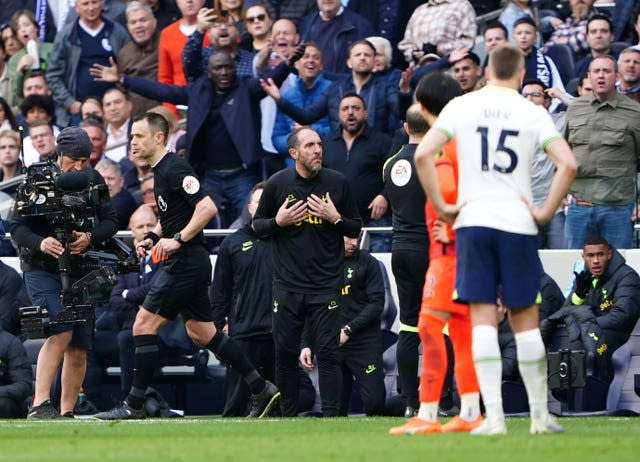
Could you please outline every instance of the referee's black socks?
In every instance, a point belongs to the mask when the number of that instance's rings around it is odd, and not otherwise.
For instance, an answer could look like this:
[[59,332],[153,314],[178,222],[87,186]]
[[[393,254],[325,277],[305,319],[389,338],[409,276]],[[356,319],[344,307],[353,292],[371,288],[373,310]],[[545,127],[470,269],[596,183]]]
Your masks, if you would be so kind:
[[217,329],[215,334],[206,346],[206,348],[214,353],[220,360],[236,370],[244,379],[248,385],[252,394],[258,394],[265,388],[266,384],[265,380],[257,371],[248,359],[239,348],[235,341]]
[[126,399],[127,403],[134,409],[142,409],[144,402],[144,395],[147,388],[152,382],[154,372],[159,360],[157,335],[138,335],[133,337],[135,347],[134,368],[134,374],[132,387]]

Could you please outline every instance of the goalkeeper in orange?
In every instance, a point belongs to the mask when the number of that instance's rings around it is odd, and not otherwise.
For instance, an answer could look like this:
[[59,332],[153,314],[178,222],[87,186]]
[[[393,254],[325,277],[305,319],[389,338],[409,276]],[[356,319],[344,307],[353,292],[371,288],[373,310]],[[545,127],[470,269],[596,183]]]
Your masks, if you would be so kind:
[[[420,406],[417,416],[410,419],[403,425],[391,428],[388,432],[392,435],[446,432],[467,432],[482,424],[479,402],[479,389],[471,349],[472,330],[468,305],[453,303],[456,258],[455,253],[455,234],[451,226],[438,219],[428,200],[425,206],[426,221],[430,239],[429,266],[426,275],[418,326],[422,347],[422,368],[419,393]],[[422,79],[416,90],[416,97],[427,123],[431,126],[444,106],[453,98],[463,93],[455,79],[441,73],[430,73]],[[455,358],[454,374],[461,401],[460,414],[443,425],[438,420],[439,401],[447,369],[448,362],[443,329],[447,323]],[[445,202],[455,205],[457,197],[458,169],[455,142],[453,138],[444,146],[443,151],[435,162],[440,190]]]

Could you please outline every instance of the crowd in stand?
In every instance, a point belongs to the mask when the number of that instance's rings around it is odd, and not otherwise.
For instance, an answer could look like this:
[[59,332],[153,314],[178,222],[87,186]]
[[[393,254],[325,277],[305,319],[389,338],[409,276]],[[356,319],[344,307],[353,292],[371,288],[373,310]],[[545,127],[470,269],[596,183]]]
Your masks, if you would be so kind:
[[[512,40],[526,56],[521,95],[546,109],[577,155],[579,170],[566,201],[549,224],[539,229],[539,248],[582,248],[587,237],[598,234],[615,249],[633,248],[633,223],[637,216],[636,171],[640,148],[640,7],[630,0],[616,0],[614,8],[599,9],[597,0],[542,1],[516,0],[263,0],[46,0],[21,2],[0,1],[0,181],[10,180],[31,164],[54,159],[56,135],[65,127],[78,126],[88,133],[93,147],[89,162],[104,178],[122,230],[143,227],[142,221],[153,221],[154,204],[152,167],[129,152],[129,137],[133,118],[148,111],[159,112],[170,124],[169,149],[188,159],[219,211],[208,228],[240,228],[251,219],[245,207],[255,185],[292,164],[286,138],[298,127],[309,124],[322,138],[325,166],[345,173],[365,226],[391,226],[392,210],[382,175],[384,164],[410,139],[402,125],[420,77],[441,70],[452,74],[465,94],[485,86],[483,56],[500,43]],[[541,150],[533,161],[532,184],[536,204],[544,200],[553,175],[553,166]],[[119,313],[113,335],[120,359],[132,352],[131,339],[117,333],[129,329],[131,320]],[[390,242],[384,235],[371,240],[371,251],[391,251]],[[478,25],[477,16],[501,8],[500,20]],[[640,306],[633,306],[634,315],[624,319],[627,334],[640,314]],[[5,241],[0,249],[3,256],[16,256],[15,249]],[[124,285],[115,296],[120,305],[127,303]],[[288,61],[297,50],[304,54],[292,67]],[[13,311],[19,302],[10,301],[0,311]],[[20,334],[3,319],[2,330]],[[473,51],[478,38],[483,37],[484,49]],[[2,189],[10,201],[15,188]],[[124,380],[131,381],[128,368]]]

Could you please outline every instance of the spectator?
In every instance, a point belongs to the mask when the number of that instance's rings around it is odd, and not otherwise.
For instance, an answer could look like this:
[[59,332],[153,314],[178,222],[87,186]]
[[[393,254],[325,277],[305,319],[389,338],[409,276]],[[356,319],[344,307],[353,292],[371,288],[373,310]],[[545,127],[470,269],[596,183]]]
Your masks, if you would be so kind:
[[346,63],[349,56],[348,51],[353,43],[368,36],[375,35],[375,31],[368,21],[356,13],[343,7],[340,0],[317,0],[317,7],[319,12],[307,15],[300,19],[297,30],[304,41],[312,41],[317,44],[322,52],[324,66],[327,72],[342,73],[350,72]]
[[398,45],[398,49],[403,52],[406,61],[410,63],[418,60],[425,54],[434,53],[443,56],[458,48],[472,49],[477,31],[476,16],[472,6],[468,0],[455,0],[440,2],[433,0],[429,0],[414,11],[407,25],[403,39]]
[[272,236],[274,269],[273,302],[273,329],[276,357],[276,380],[281,392],[281,406],[283,417],[297,416],[298,407],[298,359],[304,322],[308,319],[319,365],[319,382],[323,416],[334,417],[338,415],[340,402],[340,374],[338,358],[339,323],[338,292],[343,280],[343,236],[358,237],[361,227],[356,206],[346,179],[342,174],[322,166],[322,144],[319,135],[311,129],[304,127],[293,131],[289,139],[289,153],[295,161],[295,167],[278,172],[268,180],[253,221],[254,228],[259,236]]
[[18,132],[11,130],[2,130],[0,133],[0,181],[8,180],[20,174],[21,162],[19,158],[20,152],[20,136]]
[[[399,124],[399,115],[405,111],[410,104],[411,96],[406,88],[399,89],[403,81],[397,86],[390,86],[384,78],[377,78],[373,72],[374,65],[375,47],[365,40],[359,40],[350,45],[348,65],[351,69],[351,76],[334,82],[323,95],[310,105],[304,107],[299,107],[282,98],[276,88],[270,88],[269,94],[277,101],[279,109],[297,122],[304,125],[314,122],[324,116],[328,116],[333,130],[340,126],[338,114],[339,104],[343,94],[353,90],[368,102],[368,123],[377,131],[392,135]],[[389,116],[393,116],[394,125],[389,125]]]
[[[555,166],[542,149],[538,148],[534,155],[531,172],[531,186],[533,197],[533,204],[540,207],[546,199],[555,171]],[[565,249],[565,243],[564,228],[565,224],[564,203],[559,208],[549,223],[538,226],[538,249]],[[521,94],[535,105],[542,106],[548,110],[551,103],[551,98],[547,93],[548,87],[538,79],[532,79],[522,82]],[[565,121],[565,111],[550,114],[556,128],[560,133],[564,129]]]
[[486,54],[486,58],[483,64],[483,69],[487,67],[488,56],[495,46],[508,41],[508,29],[499,21],[491,21],[486,25],[483,33],[484,41],[484,49]]
[[[339,113],[340,127],[323,138],[323,166],[341,172],[346,178],[354,194],[359,215],[364,226],[390,226],[391,218],[388,213],[388,203],[381,173],[390,148],[391,140],[386,134],[375,131],[367,122],[368,113],[363,98],[354,92],[348,92],[343,95],[338,109]],[[391,250],[385,248],[384,237],[377,234],[371,237],[369,248],[371,252],[382,252]]]
[[81,103],[81,107],[80,111],[82,120],[92,117],[103,122],[104,118],[104,114],[101,100],[92,97],[88,97]]
[[46,79],[45,74],[38,72],[32,72],[25,76],[23,80],[22,93],[25,98],[31,95],[51,95],[51,91],[48,84]]
[[5,48],[4,42],[0,37],[0,97],[2,97],[10,103],[10,105],[13,100],[13,96],[10,83],[8,71],[8,67],[6,62],[7,54]]
[[35,120],[29,124],[28,131],[28,135],[38,156],[37,162],[43,162],[55,159],[55,148],[56,136],[54,133],[53,127],[47,122],[43,120]]
[[301,18],[316,11],[316,0],[283,0],[271,1],[263,2],[268,11],[271,18],[275,21],[281,19],[287,19],[297,24]]
[[[207,190],[212,192],[217,203],[222,204],[225,198],[232,206],[223,219],[223,225],[228,226],[240,214],[249,191],[259,181],[261,173],[260,162],[262,152],[258,138],[260,118],[258,112],[258,103],[265,95],[256,79],[237,79],[234,62],[230,55],[224,52],[218,52],[209,58],[208,75],[203,75],[189,86],[170,86],[126,75],[122,77],[123,86],[144,95],[173,103],[189,104],[189,115],[187,121],[186,148],[189,161],[204,171],[204,183]],[[95,66],[94,74],[97,78],[112,82],[120,81],[120,75],[116,67]],[[300,58],[300,54],[295,54],[288,63],[283,63],[276,68],[273,78],[279,85],[290,72],[290,67]],[[247,130],[232,130],[226,127],[241,127]]]
[[106,157],[116,162],[128,161],[127,157],[129,136],[132,122],[132,103],[127,92],[120,88],[110,88],[105,93],[102,100],[102,104],[104,112],[105,128],[107,136]]
[[[258,54],[255,60],[258,75],[263,76],[266,72],[271,71],[280,63],[288,59],[294,53],[300,38],[292,21],[285,19],[281,19],[273,23],[271,37],[271,46]],[[272,140],[277,113],[277,105],[273,99],[266,97],[260,101],[261,121],[261,130],[260,137],[264,155],[263,164],[263,176],[267,178],[277,171],[284,168],[287,156],[282,156],[274,145]],[[296,77],[292,72],[282,83],[281,90],[286,92],[295,88],[296,82]],[[298,69],[302,64],[297,64]]]
[[10,24],[9,23],[5,23],[0,31],[0,36],[4,43],[4,48],[8,59],[14,55],[22,48],[22,44],[18,40]]
[[544,52],[550,45],[569,45],[573,51],[578,60],[587,54],[590,49],[586,40],[586,25],[590,16],[594,11],[593,6],[594,0],[569,0],[569,4],[571,9],[571,14],[564,22],[558,18],[552,17],[548,20],[553,28],[553,32],[543,48]]
[[[59,135],[60,129],[54,124],[55,119],[53,98],[49,95],[32,94],[26,97],[21,106],[22,117],[26,126],[37,120],[41,120],[51,125],[55,136]],[[39,153],[35,150],[31,138],[27,136],[23,139],[22,148],[24,158],[24,162],[27,167],[39,159]]]
[[227,14],[233,22],[238,32],[239,37],[246,32],[245,24],[244,21],[245,17],[244,4],[244,0],[216,0],[220,7],[221,11],[226,12]]
[[640,48],[629,47],[622,51],[618,59],[619,73],[619,78],[615,85],[618,92],[640,102]]
[[[367,416],[384,415],[386,392],[385,388],[380,325],[385,299],[385,288],[379,262],[365,250],[358,249],[358,239],[344,236],[344,284],[342,288],[342,304],[340,313],[339,358],[342,374],[342,393],[339,416],[348,416],[354,380],[358,383],[364,411]],[[301,363],[309,370],[313,369],[313,365],[311,353],[313,346],[302,348],[300,355]]]
[[18,130],[18,126],[14,115],[7,101],[2,97],[0,97],[0,130]]
[[[21,335],[21,330],[20,317],[18,308],[24,306],[29,306],[31,303],[26,291],[21,275],[15,269],[0,260],[0,330],[3,330],[15,336]],[[0,221],[0,229],[4,235],[4,225]]]
[[[22,93],[23,89],[23,80],[25,75],[33,71],[46,72],[48,65],[48,56],[52,49],[53,45],[39,40],[39,25],[31,10],[22,9],[15,12],[12,18],[11,24],[16,38],[22,43],[22,48],[19,50],[9,59],[8,66],[9,77],[11,82],[11,91],[15,98],[15,104],[19,105],[22,101],[24,97]],[[38,53],[34,56],[27,50],[27,44],[32,40]]]
[[608,16],[601,14],[595,14],[590,16],[586,24],[586,39],[589,49],[589,53],[575,64],[572,77],[578,77],[588,71],[589,65],[593,58],[606,55],[610,55],[617,59],[618,57],[617,53],[610,48],[613,41],[613,26],[611,21]]
[[149,171],[140,181],[140,191],[143,202],[143,204],[149,205],[156,214],[158,214],[158,210],[157,205],[155,200],[154,187],[155,182],[153,172]]
[[587,235],[600,235],[615,248],[622,249],[631,248],[633,244],[633,231],[630,219],[635,201],[636,165],[640,152],[640,107],[633,101],[616,91],[617,62],[610,56],[596,57],[590,63],[589,76],[593,89],[591,93],[578,98],[570,104],[567,111],[565,136],[570,144],[578,162],[578,171],[570,190],[572,196],[568,208],[565,231],[568,248],[581,248]]
[[[196,30],[189,37],[182,51],[182,63],[185,77],[190,83],[206,73],[207,64],[212,54],[216,51],[223,51],[229,54],[234,59],[237,75],[241,77],[254,77],[253,64],[254,54],[238,47],[239,36],[237,27],[231,17],[216,17],[213,9],[202,8],[197,15]],[[202,37],[206,33],[209,40],[209,47],[202,47]]]
[[516,20],[513,31],[513,41],[523,53],[525,57],[525,65],[526,73],[523,79],[537,79],[541,81],[549,87],[555,87],[564,92],[564,87],[559,73],[553,61],[534,45],[536,38],[536,26],[534,21],[530,17],[526,16]]
[[24,418],[27,414],[27,400],[31,395],[33,391],[33,379],[31,367],[29,363],[26,351],[19,339],[0,328],[0,418]]
[[89,157],[89,162],[93,168],[103,157],[107,139],[107,135],[103,123],[99,120],[93,117],[89,117],[80,121],[79,127],[85,131],[89,136],[92,146],[92,150]]
[[[532,6],[532,0],[507,0],[501,13],[498,19],[505,27],[507,31],[513,31],[515,22],[522,17],[527,16],[533,19],[537,24],[537,12]],[[538,34],[535,45],[540,46],[540,38]],[[507,40],[513,41],[513,37],[508,34],[507,36]]]
[[141,2],[150,6],[157,21],[157,30],[161,31],[166,27],[173,23],[180,18],[181,12],[176,4],[176,0],[140,0]]
[[585,268],[581,273],[576,274],[571,293],[563,308],[548,318],[548,323],[543,324],[543,330],[548,338],[559,322],[563,322],[568,331],[570,348],[585,349],[595,356],[596,376],[607,382],[613,378],[611,355],[628,340],[629,336],[640,316],[640,277],[626,262],[622,255],[603,238],[599,236],[591,236],[585,239],[582,250],[582,257]]
[[[175,0],[182,17],[163,29],[160,33],[158,48],[158,82],[166,84],[181,85],[185,85],[187,82],[182,65],[182,51],[189,37],[196,31],[197,25],[197,15],[204,4],[205,0]],[[172,105],[167,105],[173,112],[177,114],[176,108]],[[204,46],[208,45],[208,37],[204,36],[205,41]]]
[[[126,9],[127,27],[132,40],[121,49],[117,58],[117,64],[121,73],[154,80],[158,72],[158,51],[159,34],[157,30],[157,22],[149,5],[135,0],[128,4]],[[145,98],[133,92],[129,97],[131,102],[132,110],[131,116],[135,117],[145,112],[159,103],[157,101]]]
[[[314,43],[306,43],[304,56],[295,64],[298,74],[295,81],[295,86],[282,93],[283,98],[300,107],[305,107],[310,105],[327,91],[331,83],[322,73],[323,69],[322,56],[320,49]],[[278,110],[274,127],[272,140],[275,148],[282,155],[287,154],[287,139],[292,130],[298,127],[297,123],[282,111]],[[311,126],[323,138],[330,130],[329,118],[325,116],[315,122]],[[292,162],[287,164],[292,167]]]
[[259,3],[251,6],[246,10],[245,21],[247,32],[241,35],[239,47],[249,52],[256,53],[270,45],[270,34],[272,23],[272,19],[268,12],[267,7],[263,4]]
[[463,93],[467,93],[479,89],[484,83],[482,78],[483,76],[483,70],[480,63],[480,59],[474,52],[468,52],[465,57],[454,62],[451,67],[451,71],[455,79],[462,89]]
[[[267,380],[275,381],[275,360],[274,341],[272,333],[272,288],[273,284],[271,246],[270,239],[259,237],[249,222],[248,224],[225,238],[220,246],[216,263],[213,282],[209,291],[214,320],[217,329],[227,331],[229,336],[235,340],[253,364]],[[222,417],[237,416],[247,416],[249,409],[249,390],[239,374],[231,368],[227,368],[225,380],[225,403]],[[264,182],[255,185],[250,194],[247,206],[250,216],[254,215],[264,188]]]
[[119,164],[109,159],[101,159],[96,165],[95,169],[101,174],[108,188],[110,199],[118,218],[118,229],[123,230],[128,228],[130,217],[136,209],[137,205],[135,200],[128,190],[124,189],[124,181]]
[[55,100],[57,121],[61,127],[79,123],[81,101],[88,96],[102,97],[107,88],[111,85],[100,82],[94,82],[89,73],[90,67],[95,63],[108,65],[109,59],[115,57],[123,46],[131,40],[127,31],[120,25],[102,17],[102,0],[76,0],[75,8],[80,17],[57,34],[50,56],[46,77]]
[[400,80],[402,72],[398,69],[392,67],[392,58],[393,50],[390,42],[386,38],[378,36],[373,36],[365,38],[375,47],[376,51],[374,58],[374,67],[373,71],[378,76],[382,76],[386,77],[390,85],[397,85]]

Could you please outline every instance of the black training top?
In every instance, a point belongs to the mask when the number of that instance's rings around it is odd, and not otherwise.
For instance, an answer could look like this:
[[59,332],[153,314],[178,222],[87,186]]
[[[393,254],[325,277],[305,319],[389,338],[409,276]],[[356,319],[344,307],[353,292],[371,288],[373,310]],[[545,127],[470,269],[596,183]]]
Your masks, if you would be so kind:
[[[154,177],[154,192],[159,213],[159,218],[162,228],[162,233],[164,237],[170,238],[180,231],[188,224],[192,217],[197,203],[206,195],[192,168],[188,162],[173,152],[169,152],[153,167]],[[202,231],[189,241],[188,244],[204,244],[204,235]]]
[[396,249],[403,245],[410,245],[414,243],[424,243],[429,239],[425,222],[425,195],[418,178],[413,158],[417,145],[413,144],[403,145],[400,151],[387,160],[383,168],[383,179],[392,211],[393,239],[393,245]]
[[[341,173],[327,168],[322,168],[314,178],[306,179],[299,175],[293,167],[276,173],[267,182],[254,218],[254,226],[259,235],[273,235],[273,264],[274,286],[288,291],[311,294],[327,293],[336,293],[342,285],[342,272],[344,249],[343,236],[357,237],[361,229],[361,222],[354,199],[346,179]],[[305,201],[312,193],[322,198],[326,198],[327,192],[343,220],[335,225],[312,215],[308,211],[305,220],[281,229],[275,222],[275,216],[286,199],[290,205],[300,200]]]

